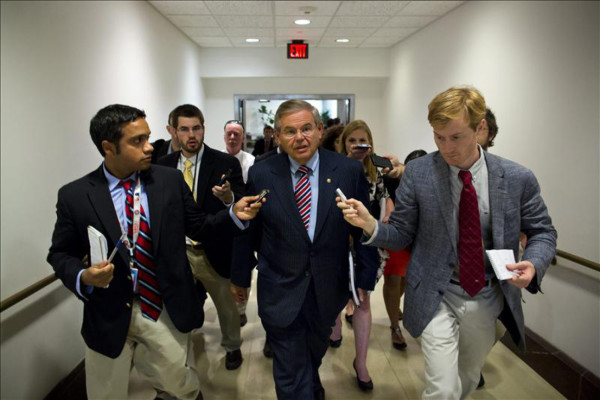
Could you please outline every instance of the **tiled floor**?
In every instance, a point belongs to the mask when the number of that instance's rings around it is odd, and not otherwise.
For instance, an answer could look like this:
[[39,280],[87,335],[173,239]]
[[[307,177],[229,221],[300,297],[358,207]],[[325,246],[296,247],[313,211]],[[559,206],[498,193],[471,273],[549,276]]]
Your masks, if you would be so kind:
[[[367,365],[375,387],[371,393],[361,392],[357,386],[352,365],[354,354],[353,330],[344,322],[342,346],[336,349],[329,349],[319,370],[327,400],[378,399],[419,399],[424,386],[424,363],[418,340],[412,338],[404,331],[409,347],[404,351],[395,350],[391,345],[389,323],[383,302],[380,282],[372,295],[373,321]],[[228,372],[225,368],[225,352],[220,346],[220,333],[215,308],[209,298],[205,306],[206,316],[204,327],[193,334],[194,350],[205,400],[253,400],[276,399],[272,374],[272,361],[262,355],[265,335],[257,315],[257,305],[254,289],[247,311],[248,323],[242,330],[244,362],[238,370]],[[501,343],[497,343],[489,356],[483,371],[486,382],[485,387],[476,391],[471,395],[471,399],[563,399],[564,397]],[[131,378],[130,399],[152,399],[155,394],[150,385],[142,380],[134,371]]]

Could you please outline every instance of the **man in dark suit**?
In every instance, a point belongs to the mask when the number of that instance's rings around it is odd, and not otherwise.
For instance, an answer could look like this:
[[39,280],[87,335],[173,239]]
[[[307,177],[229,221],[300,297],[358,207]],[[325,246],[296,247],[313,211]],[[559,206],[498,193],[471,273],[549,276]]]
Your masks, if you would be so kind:
[[[318,111],[307,102],[299,100],[288,100],[278,108],[275,118],[276,135],[284,152],[250,167],[247,187],[248,193],[257,193],[263,189],[270,190],[259,217],[234,243],[236,256],[248,257],[255,246],[258,250],[258,269],[257,292],[259,313],[274,355],[273,371],[278,399],[324,399],[324,391],[319,378],[318,370],[328,345],[328,338],[337,315],[349,300],[349,238],[353,234],[358,264],[364,267],[357,274],[371,274],[378,266],[376,250],[360,245],[360,232],[344,224],[342,213],[335,208],[335,191],[338,187],[348,195],[368,201],[368,185],[361,165],[357,162],[333,152],[318,148],[323,128]],[[234,263],[232,267],[232,291],[238,302],[245,300],[245,288],[250,286],[251,268],[244,268],[244,263]]]
[[[239,219],[250,219],[257,213],[256,206],[248,207],[250,198],[241,199],[232,209],[213,215],[204,214],[196,204],[180,172],[151,164],[152,147],[149,142],[150,131],[143,111],[123,105],[111,105],[100,110],[91,121],[90,132],[93,141],[104,158],[103,164],[95,171],[61,188],[58,195],[57,218],[48,258],[57,276],[84,304],[82,334],[86,344],[86,382],[88,397],[106,399],[127,398],[130,367],[133,363],[141,374],[147,377],[159,391],[183,399],[202,399],[197,374],[193,369],[194,361],[187,363],[189,331],[202,325],[203,317],[185,252],[185,234],[200,241],[214,234],[233,234],[236,230],[232,217],[234,213]],[[111,262],[104,260],[87,267],[81,260],[90,253],[88,227],[93,227],[106,238],[110,252],[122,236],[127,238]]]
[[273,128],[269,125],[265,125],[263,129],[263,138],[259,139],[255,142],[254,149],[252,153],[255,157],[262,155],[272,150],[277,147],[277,146],[273,137]]
[[[412,161],[407,166],[397,191],[396,205],[387,225],[378,223],[361,203],[353,200],[338,203],[348,222],[363,229],[369,240],[365,242],[372,246],[395,249],[412,246],[410,263],[408,267],[403,324],[414,337],[421,336],[421,345],[425,358],[425,382],[424,399],[464,399],[476,388],[485,359],[495,341],[495,320],[500,319],[517,345],[523,350],[525,336],[521,288],[533,293],[538,293],[544,275],[555,253],[557,235],[540,193],[539,184],[531,171],[518,164],[486,152],[476,142],[486,124],[485,98],[475,89],[453,87],[437,95],[429,105],[429,119],[439,151]],[[514,274],[512,278],[499,281],[483,250],[509,249],[517,261],[520,231],[528,238],[521,261],[505,267]]]
[[173,111],[169,114],[168,123],[166,129],[172,139],[168,139],[170,140],[159,139],[152,143],[154,150],[152,154],[152,164],[156,163],[159,159],[166,155],[180,150],[180,145],[174,130],[173,125]]
[[[241,166],[238,160],[232,156],[208,147],[204,142],[204,118],[202,113],[195,105],[186,104],[178,106],[173,112],[172,125],[182,150],[160,158],[157,164],[179,169],[182,173],[202,211],[211,214],[215,214],[228,207],[235,198],[241,198],[244,188]],[[235,303],[230,294],[229,284],[233,235],[220,236],[213,235],[200,242],[186,239],[187,252],[194,277],[199,280],[213,300],[217,311],[222,335],[222,345],[226,351],[226,368],[230,370],[236,369],[242,364],[240,324],[240,316]],[[222,185],[220,181],[229,170],[229,177]]]

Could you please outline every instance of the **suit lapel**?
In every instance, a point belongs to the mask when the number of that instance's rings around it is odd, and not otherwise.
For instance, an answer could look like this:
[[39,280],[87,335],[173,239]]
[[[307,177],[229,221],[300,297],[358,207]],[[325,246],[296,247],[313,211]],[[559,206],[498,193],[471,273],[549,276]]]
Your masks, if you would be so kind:
[[493,245],[495,249],[504,249],[504,202],[506,193],[504,175],[504,171],[494,156],[486,152],[485,157],[488,173],[488,184],[490,205],[490,209],[492,216],[492,223]]
[[163,202],[164,186],[161,181],[154,180],[153,167],[150,168],[150,169],[141,173],[141,178],[144,184],[148,202],[150,218],[150,226],[152,235],[153,249],[155,256],[159,246],[161,222],[163,212],[164,200]]
[[331,157],[324,151],[319,151],[319,194],[318,199],[316,224],[313,241],[317,240],[318,236],[324,225],[331,207],[335,202],[335,200],[337,184],[338,179],[335,173],[337,166],[331,162]]
[[[90,186],[88,192],[88,198],[104,229],[103,229],[108,235],[107,240],[109,243],[109,247],[114,246],[119,239],[122,233],[118,217],[116,213],[114,204],[108,188],[108,183],[101,165],[100,168],[90,175]],[[119,253],[125,262],[128,263],[129,257],[125,246],[120,246]]]
[[197,203],[202,205],[204,199],[208,194],[212,195],[212,192],[208,190],[209,180],[213,173],[215,167],[214,163],[215,157],[213,150],[204,143],[204,150],[203,155],[201,159],[200,167],[198,171],[197,187],[196,191],[197,195]]
[[449,167],[438,152],[433,158],[434,165],[433,172],[433,183],[436,194],[436,198],[448,234],[452,244],[452,246],[457,256],[456,230],[455,222],[453,218],[453,207],[449,176]]
[[293,183],[291,178],[290,165],[287,154],[283,153],[273,157],[276,157],[276,161],[272,163],[271,172],[277,177],[273,180],[274,194],[275,196],[281,204],[282,214],[285,215],[290,216],[293,222],[292,225],[299,229],[304,239],[310,244],[310,239],[302,221],[298,209],[297,209],[295,197],[293,191]]

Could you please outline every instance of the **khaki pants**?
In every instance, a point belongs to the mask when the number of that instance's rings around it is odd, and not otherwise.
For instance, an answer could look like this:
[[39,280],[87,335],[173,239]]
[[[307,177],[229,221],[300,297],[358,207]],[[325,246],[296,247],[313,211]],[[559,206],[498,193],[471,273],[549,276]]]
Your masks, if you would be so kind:
[[125,345],[120,355],[115,359],[105,356],[86,347],[85,365],[87,393],[89,399],[127,399],[129,378],[132,363],[141,375],[148,379],[157,390],[166,392],[180,399],[195,399],[200,390],[199,379],[193,365],[190,335],[177,330],[168,315],[166,308],[163,309],[157,322],[142,317],[139,298],[133,304],[131,321]]
[[201,282],[207,291],[215,305],[222,335],[222,340],[221,344],[227,352],[240,349],[242,343],[240,330],[240,315],[230,290],[230,283],[229,279],[224,278],[215,271],[208,260],[204,251],[199,249],[194,249],[188,246],[187,249],[187,254],[194,277]]
[[496,320],[502,310],[503,304],[503,297],[499,284],[495,283],[490,287],[484,287],[473,299],[458,285],[450,284],[436,313],[422,334],[421,345],[425,361],[425,389],[422,399],[464,399],[476,388],[484,362],[495,341],[496,333]]

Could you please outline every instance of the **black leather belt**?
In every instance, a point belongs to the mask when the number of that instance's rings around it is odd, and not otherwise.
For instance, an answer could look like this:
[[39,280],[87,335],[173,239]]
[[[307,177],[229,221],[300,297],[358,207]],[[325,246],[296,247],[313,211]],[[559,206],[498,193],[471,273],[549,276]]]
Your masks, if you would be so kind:
[[[489,287],[494,283],[498,282],[498,278],[494,277],[492,279],[486,280],[484,285],[485,287]],[[460,286],[460,282],[453,279],[451,279],[450,282],[451,284],[458,285]]]
[[201,243],[196,243],[194,244],[186,244],[186,247],[190,249],[199,250],[203,250],[204,248],[203,244]]

